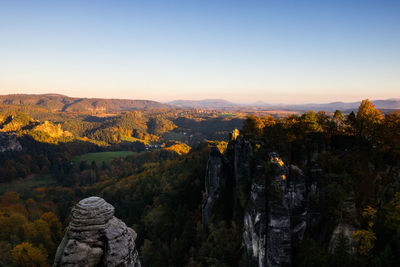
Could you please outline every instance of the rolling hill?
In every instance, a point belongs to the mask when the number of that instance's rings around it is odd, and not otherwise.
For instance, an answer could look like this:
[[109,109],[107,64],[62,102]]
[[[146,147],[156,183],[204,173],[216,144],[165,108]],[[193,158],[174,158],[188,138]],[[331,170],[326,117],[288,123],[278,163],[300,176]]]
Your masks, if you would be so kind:
[[155,101],[145,100],[112,99],[92,98],[78,98],[55,94],[42,94],[38,95],[30,94],[11,94],[9,95],[0,95],[0,104],[6,105],[27,106],[39,107],[44,108],[50,111],[80,112],[109,113],[121,111],[152,109],[168,109],[173,108],[173,106],[160,103]]

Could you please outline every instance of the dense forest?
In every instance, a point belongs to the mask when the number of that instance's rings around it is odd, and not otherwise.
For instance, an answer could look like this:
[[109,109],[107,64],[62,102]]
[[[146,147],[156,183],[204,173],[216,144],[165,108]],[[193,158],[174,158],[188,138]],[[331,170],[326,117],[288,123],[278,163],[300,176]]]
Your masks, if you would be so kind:
[[[225,215],[220,205],[213,210],[214,214],[206,224],[202,225],[202,204],[204,199],[206,167],[211,147],[217,147],[223,154],[230,140],[228,133],[238,127],[242,137],[253,144],[258,162],[264,164],[268,152],[278,152],[286,164],[318,164],[324,173],[318,182],[323,193],[314,203],[321,215],[323,228],[308,231],[302,240],[296,241],[293,252],[294,266],[396,266],[400,259],[400,113],[395,112],[383,114],[368,100],[364,100],[357,111],[345,115],[339,110],[333,113],[311,111],[303,114],[282,117],[262,116],[249,116],[245,119],[216,112],[201,113],[191,110],[138,110],[121,112],[112,116],[98,116],[82,113],[49,112],[39,108],[4,105],[0,107],[0,132],[21,147],[4,145],[0,157],[0,266],[50,266],[70,218],[70,209],[82,198],[93,195],[100,196],[115,207],[116,216],[138,232],[137,243],[142,266],[246,266],[251,262],[242,244],[243,225],[237,219]],[[350,239],[343,235],[330,249],[330,237],[335,226],[341,222],[353,225],[356,229]],[[102,160],[80,161],[76,157],[92,153],[112,152],[131,151],[129,156]],[[241,181],[236,194],[238,205],[244,208],[249,201],[248,182]]]

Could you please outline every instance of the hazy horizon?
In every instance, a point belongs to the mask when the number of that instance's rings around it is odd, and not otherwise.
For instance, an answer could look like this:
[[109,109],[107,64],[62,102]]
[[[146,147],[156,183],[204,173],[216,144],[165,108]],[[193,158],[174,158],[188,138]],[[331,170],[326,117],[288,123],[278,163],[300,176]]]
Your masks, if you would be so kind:
[[375,99],[371,98],[362,98],[351,101],[335,100],[337,101],[329,100],[331,101],[311,102],[271,102],[259,100],[253,101],[237,101],[231,100],[224,98],[208,98],[190,99],[178,98],[170,100],[159,100],[147,98],[127,98],[121,97],[123,98],[115,97],[93,97],[91,96],[87,97],[83,96],[69,95],[61,93],[50,92],[38,93],[39,94],[33,93],[25,93],[20,93],[0,94],[0,95],[60,95],[73,98],[77,98],[100,99],[108,99],[131,100],[145,100],[154,101],[167,104],[176,101],[225,101],[229,102],[233,104],[244,105],[255,105],[259,104],[274,105],[304,105],[311,104],[309,105],[318,104],[316,105],[323,104],[328,104],[338,102],[347,103],[351,103],[360,102],[365,99],[368,99],[372,101],[389,100],[400,100],[400,97],[386,98],[379,98]]
[[156,1],[124,1],[102,2],[79,1],[57,2],[46,1],[2,2],[0,10],[0,31],[2,38],[0,45],[0,94],[25,93],[55,93],[78,97],[144,99],[166,102],[179,99],[197,100],[204,99],[223,99],[234,102],[248,103],[259,101],[270,103],[302,104],[307,103],[352,102],[367,98],[372,99],[386,99],[400,97],[400,52],[399,48],[400,1],[335,1],[331,3],[316,1],[292,1],[283,3],[264,1]]

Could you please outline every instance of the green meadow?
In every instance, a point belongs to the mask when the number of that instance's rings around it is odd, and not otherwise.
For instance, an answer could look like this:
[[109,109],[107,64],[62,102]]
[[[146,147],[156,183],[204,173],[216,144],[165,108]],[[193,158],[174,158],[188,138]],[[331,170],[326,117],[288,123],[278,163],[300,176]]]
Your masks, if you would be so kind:
[[113,159],[117,158],[124,157],[135,154],[138,152],[126,151],[113,151],[111,152],[101,152],[89,153],[73,157],[72,161],[76,164],[78,164],[83,161],[85,161],[90,164],[94,161],[100,167],[103,161],[107,164]]

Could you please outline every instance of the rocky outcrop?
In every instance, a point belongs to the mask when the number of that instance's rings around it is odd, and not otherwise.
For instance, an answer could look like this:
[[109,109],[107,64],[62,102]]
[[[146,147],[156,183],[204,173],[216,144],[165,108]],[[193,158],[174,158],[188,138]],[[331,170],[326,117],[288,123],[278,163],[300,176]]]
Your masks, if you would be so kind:
[[246,210],[244,214],[244,221],[243,242],[254,266],[264,266],[266,253],[266,241],[268,220],[266,203],[267,203],[266,187],[267,187],[265,176],[263,174],[263,166],[257,166],[251,184],[251,189],[249,202]]
[[17,136],[14,134],[9,134],[0,132],[0,152],[13,151],[20,151],[22,150],[22,146],[21,145],[17,139]]
[[206,196],[203,202],[202,215],[202,223],[206,224],[210,215],[215,202],[218,198],[220,193],[220,188],[223,187],[224,179],[223,175],[222,170],[223,157],[217,147],[212,147],[211,149],[207,166],[205,181],[205,188]]
[[237,207],[235,192],[236,183],[242,179],[250,179],[253,166],[254,155],[251,144],[240,136],[237,129],[231,135],[231,141],[229,143],[225,153],[222,155],[217,147],[211,147],[209,158],[207,165],[205,181],[205,197],[203,201],[202,216],[202,222],[205,226],[211,214],[212,209],[219,198],[224,198],[224,203],[230,203],[231,207],[230,218],[236,218],[236,205]]
[[268,199],[267,203],[268,217],[267,221],[268,223],[266,239],[266,246],[267,250],[266,254],[267,258],[267,266],[286,266],[291,264],[291,237],[290,220],[291,222],[290,213],[290,198],[291,196],[287,188],[288,171],[287,167],[276,153],[271,153],[268,155],[270,164],[271,171],[269,171],[268,180],[269,187],[267,191]]
[[[298,167],[294,165],[290,165],[288,168],[287,183],[287,192],[289,200],[289,205],[291,212],[291,233],[292,237],[298,240],[302,240],[304,236],[306,230],[309,223],[309,216],[311,208],[308,202],[308,191],[306,182],[306,178],[302,170]],[[316,184],[314,188],[318,188]],[[316,192],[315,194],[317,195],[320,193]]]
[[[251,192],[249,204],[244,215],[244,223],[243,242],[252,259],[252,266],[281,266],[290,265],[291,261],[291,231],[292,233],[290,208],[292,203],[302,196],[297,196],[297,192],[289,189],[288,177],[289,171],[287,167],[276,153],[269,153],[268,158],[268,164],[266,168],[260,165],[258,165],[251,181]],[[297,187],[292,184],[292,189]]]
[[356,230],[355,227],[347,223],[339,223],[335,228],[332,234],[329,244],[329,251],[330,253],[334,253],[336,247],[340,241],[341,240],[339,240],[341,236],[345,238],[346,238],[347,241],[349,246],[348,247],[348,251],[349,255],[353,255],[355,253],[356,249],[355,247],[355,243],[352,236]]
[[357,220],[357,212],[355,203],[354,198],[354,193],[347,197],[343,203],[341,208],[342,212],[341,217],[342,220],[337,224],[331,236],[328,249],[330,253],[334,253],[336,247],[340,242],[340,238],[345,238],[348,243],[348,251],[347,251],[349,255],[354,255],[356,251],[356,245],[353,239],[352,234],[358,229],[354,225],[359,224]]
[[62,241],[57,250],[55,261],[53,266],[125,266],[140,267],[140,264],[135,244],[136,234],[132,229],[126,226],[124,222],[114,217],[114,207],[103,199],[98,197],[90,197],[80,201],[72,211],[72,218]]
[[[297,165],[286,165],[277,153],[272,152],[268,153],[264,152],[264,157],[259,151],[256,157],[253,149],[256,145],[233,133],[232,138],[223,156],[213,148],[211,152],[207,167],[206,182],[206,195],[203,207],[203,223],[206,223],[212,212],[209,203],[216,203],[222,192],[227,191],[233,195],[232,206],[224,207],[232,212],[232,217],[239,225],[243,225],[243,244],[250,258],[250,266],[290,266],[292,262],[292,243],[302,240],[307,229],[318,217],[311,205],[310,194],[319,198],[319,186],[315,181],[322,175],[319,171],[318,165],[307,172],[307,176]],[[238,208],[237,197],[238,188],[243,181],[248,181],[250,185],[247,203]],[[240,213],[242,217],[234,216]],[[234,188],[229,188],[230,184]]]

